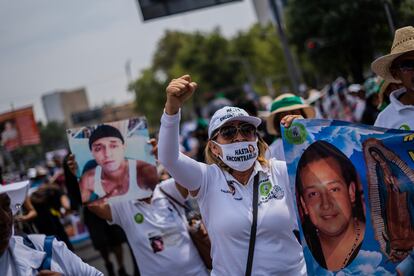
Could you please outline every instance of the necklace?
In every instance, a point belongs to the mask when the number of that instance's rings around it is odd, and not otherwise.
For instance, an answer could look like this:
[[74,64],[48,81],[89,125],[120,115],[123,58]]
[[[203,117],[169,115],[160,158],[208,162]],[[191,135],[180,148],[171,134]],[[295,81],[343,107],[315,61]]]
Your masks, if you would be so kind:
[[356,235],[355,240],[351,249],[348,253],[343,262],[341,269],[345,268],[349,260],[353,254],[355,250],[358,246],[358,242],[360,238],[361,233],[360,232],[361,229],[360,228],[359,223],[357,219],[355,219],[354,222],[356,230]]

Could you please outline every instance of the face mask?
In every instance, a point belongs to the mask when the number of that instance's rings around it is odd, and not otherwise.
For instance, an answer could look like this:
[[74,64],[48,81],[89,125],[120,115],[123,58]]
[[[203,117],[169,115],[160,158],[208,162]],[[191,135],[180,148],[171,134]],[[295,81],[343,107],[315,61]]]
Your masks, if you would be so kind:
[[237,142],[229,144],[220,144],[214,141],[213,142],[220,147],[222,151],[223,157],[219,156],[219,157],[226,165],[235,170],[243,172],[251,168],[254,163],[257,159],[259,151],[257,145],[257,140],[253,142],[246,141],[248,142]]

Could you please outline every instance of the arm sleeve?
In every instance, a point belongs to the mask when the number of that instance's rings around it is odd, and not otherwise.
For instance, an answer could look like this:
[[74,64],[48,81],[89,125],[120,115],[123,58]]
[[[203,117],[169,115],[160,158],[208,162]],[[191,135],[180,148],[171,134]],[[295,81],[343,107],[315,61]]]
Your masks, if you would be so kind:
[[207,167],[205,163],[198,162],[179,152],[179,131],[180,111],[174,115],[169,115],[164,112],[161,118],[161,123],[158,146],[158,157],[160,162],[167,170],[175,180],[190,191],[198,190],[205,182],[205,178]]
[[103,276],[104,274],[93,267],[84,262],[76,255],[69,250],[63,242],[55,240],[54,238],[53,243],[53,254],[52,252],[53,259],[60,263],[65,265],[65,269],[64,274],[67,275],[82,275],[99,276]]
[[122,202],[110,202],[109,205],[112,219],[111,221],[107,220],[107,223],[111,225],[115,224],[121,226],[122,224],[122,216],[119,214],[125,214],[124,210],[122,208],[123,205]]

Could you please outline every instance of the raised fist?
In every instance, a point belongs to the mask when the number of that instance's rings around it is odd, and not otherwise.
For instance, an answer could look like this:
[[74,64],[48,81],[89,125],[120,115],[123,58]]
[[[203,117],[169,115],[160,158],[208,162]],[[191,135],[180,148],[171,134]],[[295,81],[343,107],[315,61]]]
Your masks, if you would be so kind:
[[169,84],[166,89],[167,99],[166,103],[165,108],[166,113],[171,115],[177,113],[180,107],[181,108],[185,101],[189,99],[197,88],[197,83],[191,81],[190,75],[185,75],[177,79],[173,79]]

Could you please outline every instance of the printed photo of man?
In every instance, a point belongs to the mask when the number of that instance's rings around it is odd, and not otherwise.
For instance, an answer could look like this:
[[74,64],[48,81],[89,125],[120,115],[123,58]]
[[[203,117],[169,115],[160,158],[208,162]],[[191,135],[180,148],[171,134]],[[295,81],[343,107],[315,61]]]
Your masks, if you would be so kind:
[[356,257],[362,245],[365,232],[365,219],[360,181],[354,166],[347,156],[334,146],[324,141],[316,141],[305,150],[298,164],[296,178],[296,187],[298,202],[304,234],[307,244],[313,256],[319,265],[331,271],[338,271],[349,265]]
[[[102,201],[106,201],[111,197],[127,195],[132,193],[136,194],[143,190],[148,190],[150,195],[150,183],[144,183],[143,181],[147,168],[154,167],[152,164],[139,160],[134,160],[126,159],[125,154],[126,147],[124,137],[118,129],[108,124],[104,124],[98,126],[91,134],[89,138],[89,148],[94,159],[85,164],[80,182],[81,193],[83,203],[90,204],[98,204]],[[158,182],[154,180],[154,183]]]

